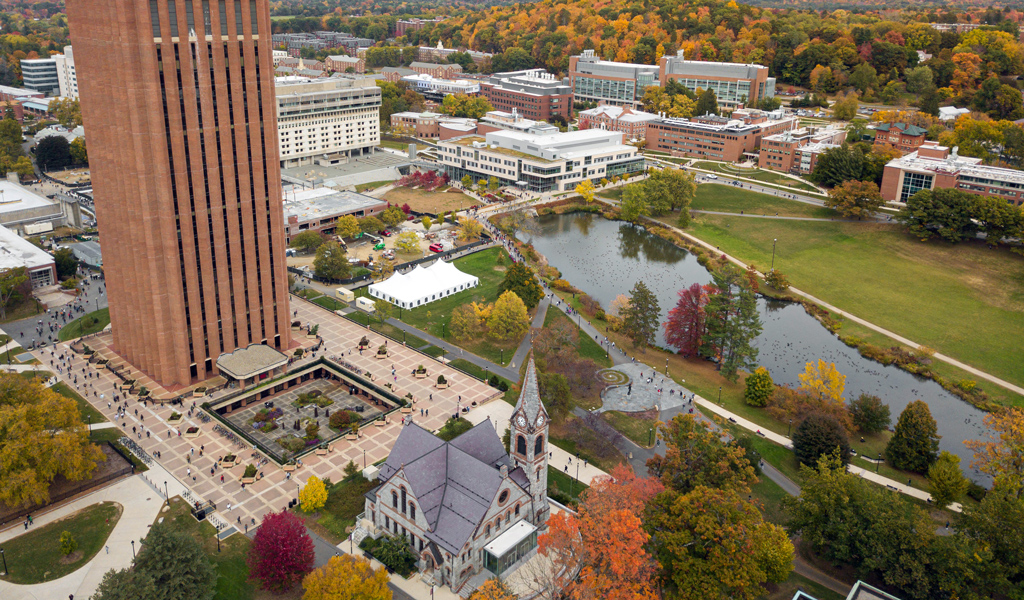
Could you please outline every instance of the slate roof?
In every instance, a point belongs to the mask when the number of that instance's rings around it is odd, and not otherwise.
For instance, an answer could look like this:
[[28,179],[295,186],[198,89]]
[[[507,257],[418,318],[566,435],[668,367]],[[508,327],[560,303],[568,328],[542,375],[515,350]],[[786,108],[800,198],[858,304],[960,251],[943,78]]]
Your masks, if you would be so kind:
[[544,410],[539,395],[539,390],[537,382],[535,366],[532,357],[528,365],[524,382],[520,396],[518,400],[513,414],[522,410],[528,422],[531,426],[535,423],[538,413]]
[[528,491],[530,482],[521,468],[514,468],[491,421],[485,420],[450,442],[445,442],[416,424],[405,426],[395,443],[387,460],[380,468],[379,481],[384,482],[400,472],[408,482],[430,529],[425,536],[447,552],[458,554],[480,525],[502,482],[500,467],[505,466],[509,468],[512,480]]
[[881,131],[889,131],[893,129],[901,131],[904,135],[915,136],[924,135],[928,132],[920,127],[913,125],[898,122],[890,124],[888,123],[883,123],[876,126],[876,130]]

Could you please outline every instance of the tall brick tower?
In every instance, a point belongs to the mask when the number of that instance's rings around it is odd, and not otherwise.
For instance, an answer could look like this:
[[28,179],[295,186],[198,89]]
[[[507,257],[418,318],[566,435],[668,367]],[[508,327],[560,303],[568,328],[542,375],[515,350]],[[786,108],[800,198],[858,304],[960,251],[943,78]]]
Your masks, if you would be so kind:
[[164,386],[184,385],[215,375],[218,355],[256,342],[283,350],[290,345],[288,291],[268,0],[69,0],[67,8],[74,46],[84,125],[87,131],[96,210],[100,230],[115,350]]

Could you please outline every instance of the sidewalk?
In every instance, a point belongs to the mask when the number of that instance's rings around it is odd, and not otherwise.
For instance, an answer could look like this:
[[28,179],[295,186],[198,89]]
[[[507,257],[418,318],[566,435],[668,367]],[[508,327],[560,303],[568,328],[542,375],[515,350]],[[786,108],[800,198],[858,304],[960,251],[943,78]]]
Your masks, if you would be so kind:
[[[63,578],[44,583],[29,585],[16,585],[0,580],[0,598],[7,600],[49,600],[65,598],[72,594],[80,598],[87,598],[94,593],[104,574],[111,569],[121,569],[130,566],[132,559],[131,540],[136,541],[136,552],[141,548],[140,540],[148,534],[149,528],[160,512],[164,500],[140,476],[136,475],[81,498],[38,517],[31,529],[54,522],[83,508],[105,501],[111,501],[120,504],[123,510],[121,517],[101,550],[90,562]],[[25,533],[23,527],[14,527],[0,533],[0,544]]]

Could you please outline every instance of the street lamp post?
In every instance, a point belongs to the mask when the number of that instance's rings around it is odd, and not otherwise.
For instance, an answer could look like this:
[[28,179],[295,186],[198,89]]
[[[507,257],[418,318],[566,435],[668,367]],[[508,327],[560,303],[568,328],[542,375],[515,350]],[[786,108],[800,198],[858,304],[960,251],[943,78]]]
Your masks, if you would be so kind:
[[135,559],[136,555],[135,553],[134,540],[131,540],[131,544],[133,553],[133,560]]
[[876,475],[879,471],[879,467],[882,459],[881,458],[881,453],[878,453],[878,460],[876,463]]
[[169,507],[169,496],[168,492],[167,481],[164,482],[165,488],[165,498]]
[[773,238],[773,251],[772,256],[771,269],[769,270],[773,271],[774,269],[774,265],[775,251],[777,239],[776,237],[774,240]]
[[787,432],[787,437],[790,437],[791,431],[792,420],[790,417]]
[[364,470],[366,468],[366,464],[365,449],[362,451],[363,457]]
[[665,370],[666,378],[668,375],[669,364],[669,360],[667,357],[666,359],[666,365]]
[[500,349],[500,362],[503,366],[504,361],[503,358],[503,349]]
[[653,445],[653,428],[649,428],[649,446],[652,445]]
[[0,558],[1,556],[3,560],[4,570],[4,575],[7,575],[8,571],[4,549],[0,548]]
[[721,399],[722,389],[721,385],[719,389],[719,395],[718,402],[720,405],[722,404]]

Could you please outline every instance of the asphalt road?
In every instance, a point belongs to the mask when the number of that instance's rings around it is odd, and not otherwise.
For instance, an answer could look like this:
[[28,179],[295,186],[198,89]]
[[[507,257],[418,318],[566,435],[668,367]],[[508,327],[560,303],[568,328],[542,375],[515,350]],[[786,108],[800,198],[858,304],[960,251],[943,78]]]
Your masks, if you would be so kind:
[[[107,307],[107,299],[105,293],[106,286],[102,280],[90,280],[88,285],[80,286],[81,292],[78,300],[68,306],[82,305],[83,311],[77,311],[70,317],[66,319],[60,318],[59,313],[63,306],[52,309],[48,313],[43,313],[21,320],[0,325],[0,329],[24,347],[31,347],[33,343],[48,343],[58,340],[58,330],[66,324],[88,313]],[[53,332],[49,331],[51,324],[54,328]],[[42,325],[42,335],[38,329]]]

